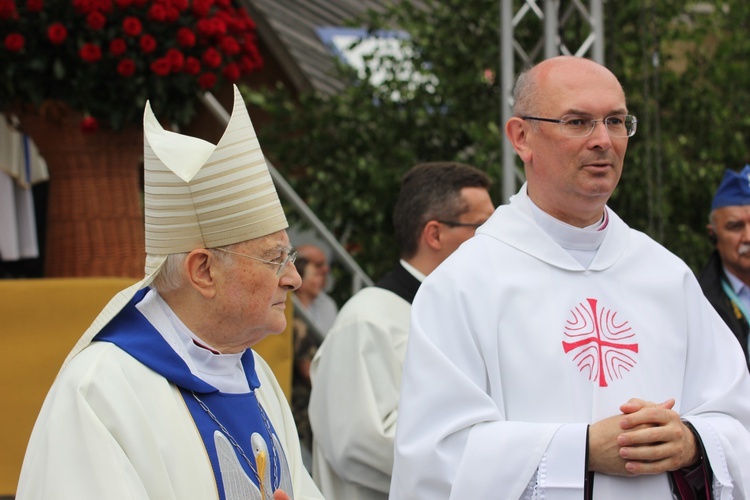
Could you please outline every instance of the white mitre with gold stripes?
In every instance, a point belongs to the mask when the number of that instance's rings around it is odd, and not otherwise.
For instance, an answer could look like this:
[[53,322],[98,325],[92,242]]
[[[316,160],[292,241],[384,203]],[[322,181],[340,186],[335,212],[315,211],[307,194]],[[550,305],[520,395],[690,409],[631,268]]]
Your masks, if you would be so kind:
[[234,244],[265,236],[287,228],[288,224],[244,102],[238,88],[234,85],[234,107],[227,128],[217,145],[195,138],[164,130],[151,110],[150,103],[146,103],[144,115],[144,194],[146,260],[144,279],[115,295],[76,344],[63,365],[89,344],[94,337],[133,297],[137,291],[150,285],[170,254],[189,252],[198,248],[212,248]]

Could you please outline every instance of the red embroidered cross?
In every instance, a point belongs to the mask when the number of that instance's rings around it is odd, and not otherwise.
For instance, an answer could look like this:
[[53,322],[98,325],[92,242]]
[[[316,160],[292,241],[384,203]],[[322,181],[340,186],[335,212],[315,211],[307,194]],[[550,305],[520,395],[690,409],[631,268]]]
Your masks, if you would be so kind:
[[575,352],[573,359],[581,372],[588,369],[590,380],[597,380],[600,387],[608,387],[607,378],[620,378],[636,364],[636,360],[630,353],[638,353],[638,343],[622,343],[623,340],[635,337],[627,321],[618,324],[616,317],[617,313],[605,308],[597,309],[597,299],[587,298],[588,307],[582,302],[571,311],[573,318],[567,321],[564,335],[575,340],[561,342],[565,353]]

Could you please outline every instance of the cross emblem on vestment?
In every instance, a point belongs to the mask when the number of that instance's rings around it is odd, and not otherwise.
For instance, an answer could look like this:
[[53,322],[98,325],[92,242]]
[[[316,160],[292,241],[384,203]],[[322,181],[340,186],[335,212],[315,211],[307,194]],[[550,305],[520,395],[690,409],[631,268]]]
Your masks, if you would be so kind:
[[585,303],[581,303],[571,310],[572,319],[568,320],[564,329],[565,336],[570,339],[562,342],[565,354],[574,353],[573,359],[581,372],[588,371],[590,380],[597,380],[600,387],[608,387],[608,379],[620,378],[635,366],[636,360],[633,354],[638,353],[638,343],[624,343],[623,340],[635,338],[635,334],[627,321],[621,322],[616,318],[617,313],[608,308],[598,307],[597,299],[587,298]]

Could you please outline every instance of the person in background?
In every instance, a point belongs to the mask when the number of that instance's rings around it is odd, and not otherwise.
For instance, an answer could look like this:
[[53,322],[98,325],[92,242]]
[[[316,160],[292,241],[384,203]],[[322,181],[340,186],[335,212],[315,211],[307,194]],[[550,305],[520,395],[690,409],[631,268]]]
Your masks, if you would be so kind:
[[338,312],[338,308],[334,300],[325,292],[330,269],[325,252],[318,246],[310,244],[305,244],[298,247],[298,255],[305,258],[314,268],[307,278],[303,279],[302,284],[295,292],[297,298],[312,322],[314,327],[322,340],[332,326]]
[[[291,406],[300,440],[303,459],[309,471],[312,465],[311,451],[313,438],[308,416],[308,408],[311,389],[310,370],[310,364],[320,344],[319,340],[308,327],[307,323],[298,316],[295,311],[293,328],[294,348],[294,366],[293,370]],[[317,279],[318,267],[303,257],[299,257],[299,252],[295,265],[303,283],[308,279]]]
[[309,415],[313,433],[313,477],[328,500],[380,500],[388,497],[393,459],[393,441],[395,434],[403,357],[409,330],[411,303],[421,282],[465,241],[473,236],[476,229],[490,217],[494,209],[489,192],[491,181],[485,173],[471,166],[449,162],[418,164],[404,175],[393,213],[393,221],[400,257],[393,270],[372,287],[363,288],[343,306],[332,328],[314,357],[311,368],[312,391],[310,396]]
[[750,376],[735,338],[705,298],[694,274],[683,261],[641,232],[629,228],[606,204],[620,180],[629,139],[636,133],[637,119],[629,113],[623,89],[615,75],[602,65],[581,57],[563,56],[548,59],[519,75],[515,86],[513,116],[506,122],[505,133],[524,165],[526,183],[470,239],[424,281],[414,301],[398,411],[391,499],[606,499],[750,499]]
[[98,316],[67,357],[41,409],[25,455],[17,495],[17,499],[213,499],[230,500],[251,499],[298,500],[323,498],[302,463],[296,429],[286,398],[265,361],[253,352],[252,346],[267,336],[284,331],[286,296],[300,285],[300,277],[294,266],[295,255],[286,232],[288,225],[240,92],[235,85],[233,113],[218,145],[162,129],[147,102],[144,118],[146,277],[116,295]]
[[750,362],[748,344],[750,309],[750,165],[746,165],[741,172],[726,170],[713,198],[707,228],[709,239],[715,248],[699,277],[699,281],[703,291],[710,302],[740,342],[750,369]]

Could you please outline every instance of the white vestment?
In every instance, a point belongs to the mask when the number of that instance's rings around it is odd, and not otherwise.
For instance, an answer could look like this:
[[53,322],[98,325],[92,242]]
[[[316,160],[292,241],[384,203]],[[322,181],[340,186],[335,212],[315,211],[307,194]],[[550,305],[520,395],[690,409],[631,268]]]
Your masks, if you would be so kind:
[[[206,448],[180,390],[163,376],[149,368],[111,342],[93,342],[71,360],[59,374],[46,398],[32,433],[23,465],[17,493],[17,500],[42,499],[69,500],[96,499],[135,499],[152,500],[219,499],[217,483]],[[260,386],[254,391],[275,430],[289,465],[294,500],[318,500],[322,498],[303,465],[295,424],[284,394],[268,365],[253,352],[255,370]],[[241,445],[250,451],[250,442]]]
[[[509,205],[501,206],[483,227],[425,280],[414,301],[402,386],[391,499],[583,499],[587,425],[620,412],[619,406],[634,397],[655,402],[676,398],[675,410],[695,427],[706,449],[714,475],[715,499],[750,499],[750,379],[738,342],[706,300],[692,272],[682,261],[642,233],[632,230],[610,210],[606,236],[587,270],[558,245],[534,221],[524,187]],[[667,474],[624,477],[595,474],[593,499],[671,499]]]
[[375,287],[368,287],[355,294],[342,308],[332,328],[314,357],[311,368],[312,389],[309,407],[309,417],[313,433],[313,478],[327,500],[385,500],[388,496],[393,458],[393,446],[403,360],[406,348],[411,304],[393,292]]

